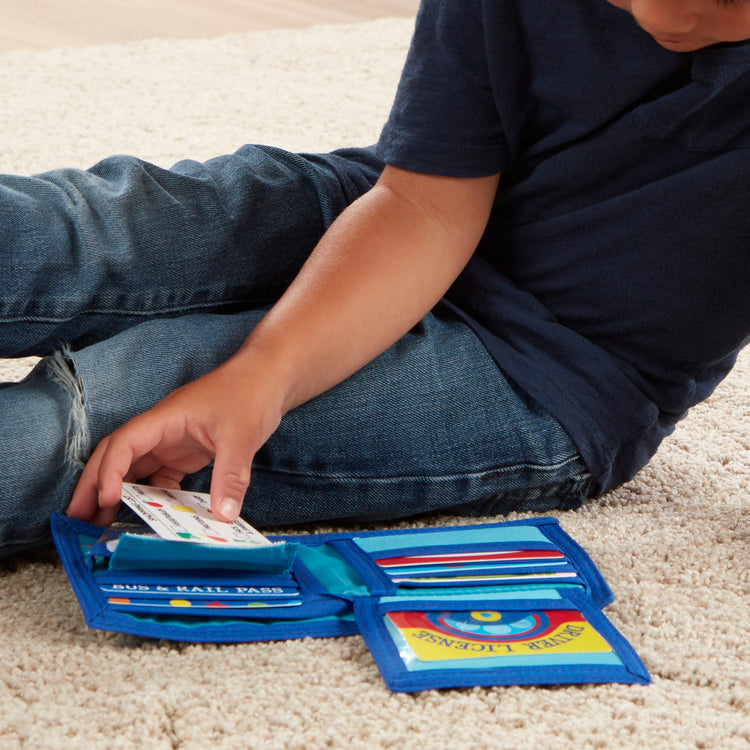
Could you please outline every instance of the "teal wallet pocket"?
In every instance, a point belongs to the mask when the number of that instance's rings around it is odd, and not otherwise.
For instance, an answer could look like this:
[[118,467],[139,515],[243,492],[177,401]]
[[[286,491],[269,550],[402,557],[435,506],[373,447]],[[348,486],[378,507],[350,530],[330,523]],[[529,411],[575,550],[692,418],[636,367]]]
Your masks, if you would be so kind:
[[[297,557],[286,572],[271,573],[244,568],[193,568],[182,570],[159,563],[160,552],[150,552],[159,568],[121,567],[110,568],[106,556],[95,554],[105,529],[56,514],[51,520],[55,543],[88,625],[93,628],[171,640],[198,642],[233,642],[267,640],[312,636],[334,636],[357,633],[350,600],[328,595]],[[153,540],[151,547],[160,545],[161,540]],[[176,543],[185,547],[198,545]]]

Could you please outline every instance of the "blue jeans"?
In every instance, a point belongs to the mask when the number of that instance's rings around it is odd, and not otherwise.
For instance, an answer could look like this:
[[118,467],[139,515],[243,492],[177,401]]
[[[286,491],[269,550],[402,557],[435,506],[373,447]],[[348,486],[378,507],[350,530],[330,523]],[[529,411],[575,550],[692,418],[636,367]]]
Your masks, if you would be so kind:
[[[0,357],[39,355],[44,358],[23,382],[0,384],[0,426],[4,467],[0,479],[0,555],[48,542],[48,516],[66,508],[83,462],[100,439],[180,386],[204,374],[232,355],[268,308],[284,290],[334,217],[377,179],[381,166],[369,150],[348,150],[325,156],[293,155],[273,148],[248,146],[233,154],[201,164],[184,160],[168,171],[129,157],[112,157],[87,171],[61,170],[32,178],[0,177]],[[478,515],[579,506],[591,481],[576,449],[560,425],[507,379],[469,328],[442,304],[385,353],[337,387],[290,412],[257,457],[242,516],[261,527],[327,520],[382,520],[438,512]],[[207,491],[210,467],[187,479],[184,486]]]

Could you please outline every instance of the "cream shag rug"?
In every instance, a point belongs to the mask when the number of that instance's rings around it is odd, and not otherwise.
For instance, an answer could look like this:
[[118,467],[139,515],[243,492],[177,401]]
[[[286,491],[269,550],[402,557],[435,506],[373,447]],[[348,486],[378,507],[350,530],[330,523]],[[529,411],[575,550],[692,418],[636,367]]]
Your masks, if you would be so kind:
[[[563,526],[589,551],[617,595],[607,614],[641,654],[655,681],[648,687],[604,686],[472,689],[397,695],[388,693],[360,637],[221,646],[177,645],[87,630],[63,571],[54,560],[25,560],[0,568],[0,750],[19,748],[238,748],[527,748],[746,748],[750,747],[750,664],[748,657],[750,570],[750,350],[709,402],[694,410],[635,481],[582,510],[559,515]],[[0,54],[0,171],[30,173],[58,166],[86,166],[111,153],[133,153],[166,166],[183,157],[204,159],[255,141],[307,151],[373,142],[388,111],[412,27],[410,20],[386,20],[363,24],[235,35],[204,41],[152,41],[119,46]],[[29,364],[0,362],[0,373],[7,381],[21,375]],[[436,517],[435,526],[454,521]]]

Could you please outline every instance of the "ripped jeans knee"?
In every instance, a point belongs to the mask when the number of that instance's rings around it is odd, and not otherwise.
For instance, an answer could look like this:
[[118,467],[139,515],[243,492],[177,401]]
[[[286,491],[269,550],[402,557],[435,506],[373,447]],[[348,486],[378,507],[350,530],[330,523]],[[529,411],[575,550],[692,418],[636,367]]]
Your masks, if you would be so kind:
[[85,415],[82,388],[66,352],[59,352],[41,360],[21,382],[0,384],[0,435],[2,439],[2,469],[0,473],[0,556],[44,545],[50,541],[49,518],[52,513],[65,510],[90,447],[89,431]]
[[50,377],[64,389],[71,397],[67,429],[66,454],[67,462],[82,469],[91,450],[90,439],[90,433],[84,405],[83,385],[78,378],[72,361],[67,350],[63,349],[50,356],[45,363],[49,369]]

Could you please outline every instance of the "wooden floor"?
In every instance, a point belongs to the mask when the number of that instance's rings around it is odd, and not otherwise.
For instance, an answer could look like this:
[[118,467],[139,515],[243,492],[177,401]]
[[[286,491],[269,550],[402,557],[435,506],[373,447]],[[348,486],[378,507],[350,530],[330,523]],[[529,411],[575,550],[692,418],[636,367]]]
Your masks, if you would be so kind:
[[348,23],[384,17],[403,17],[415,15],[420,0],[0,0],[0,51],[19,49],[36,49],[48,47],[94,45],[124,42],[157,37],[180,38],[205,38],[234,32],[306,26],[323,23]]

